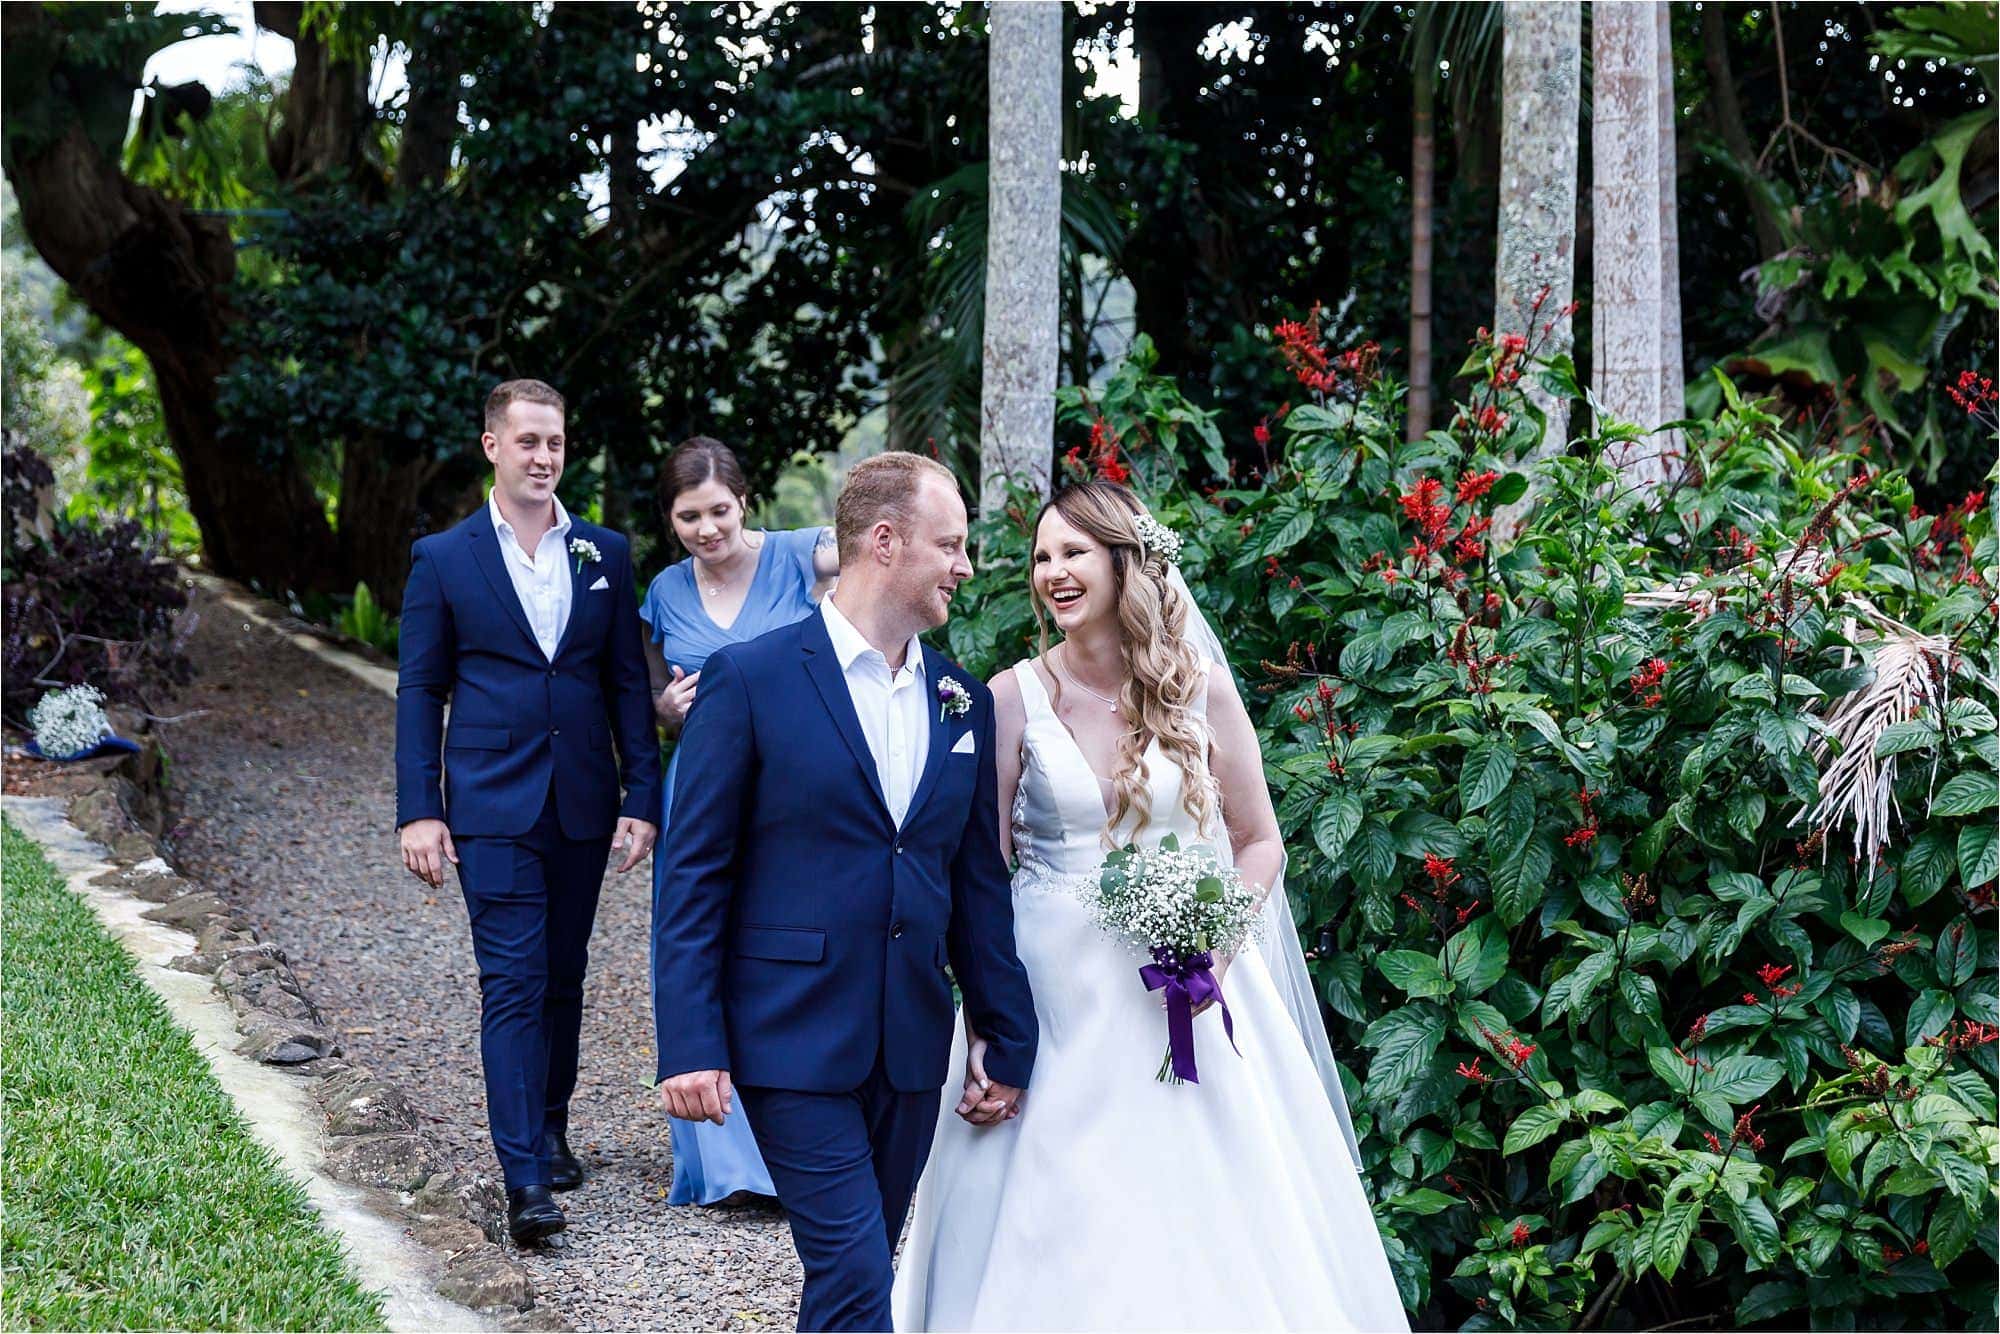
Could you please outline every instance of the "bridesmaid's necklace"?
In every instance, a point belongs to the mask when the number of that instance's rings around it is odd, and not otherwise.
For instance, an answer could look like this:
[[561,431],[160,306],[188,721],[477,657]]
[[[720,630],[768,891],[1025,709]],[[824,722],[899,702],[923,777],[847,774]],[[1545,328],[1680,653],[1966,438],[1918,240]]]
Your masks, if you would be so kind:
[[[706,582],[706,575],[697,577],[701,579],[703,591],[709,596],[714,597],[720,596],[731,587],[731,581],[729,575],[725,574],[721,581],[713,584]],[[750,548],[746,540],[744,544],[746,549],[755,552],[756,548]],[[697,570],[701,569],[701,563],[697,560],[696,565]]]
[[1120,706],[1116,698],[1106,696],[1085,685],[1068,670],[1057,663],[1057,670],[1064,679],[1082,691],[1108,706],[1113,713],[1119,712]]

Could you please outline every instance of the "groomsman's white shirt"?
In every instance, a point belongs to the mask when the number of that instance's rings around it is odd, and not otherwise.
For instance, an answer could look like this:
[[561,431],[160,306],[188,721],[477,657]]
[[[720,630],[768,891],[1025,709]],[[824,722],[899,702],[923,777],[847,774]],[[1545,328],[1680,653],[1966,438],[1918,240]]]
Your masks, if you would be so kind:
[[571,614],[573,596],[566,544],[572,520],[559,501],[552,498],[557,522],[543,535],[533,556],[525,551],[498,506],[497,491],[489,496],[489,508],[512,585],[537,641],[545,656],[552,662]]
[[929,709],[935,706],[925,690],[924,658],[919,640],[914,635],[906,648],[904,666],[892,673],[883,654],[872,646],[840,611],[829,594],[820,603],[831,641],[879,778],[884,799],[898,829],[904,821],[927,759],[930,726]]

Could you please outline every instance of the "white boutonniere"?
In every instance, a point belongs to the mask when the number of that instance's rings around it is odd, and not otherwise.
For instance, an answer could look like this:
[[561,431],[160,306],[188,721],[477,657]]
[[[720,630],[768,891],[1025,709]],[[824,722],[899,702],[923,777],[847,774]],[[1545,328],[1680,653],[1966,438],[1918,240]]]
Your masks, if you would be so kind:
[[569,551],[576,559],[576,572],[580,573],[585,563],[595,564],[601,561],[601,553],[597,545],[587,539],[575,538],[569,542]]
[[941,678],[937,685],[937,694],[940,704],[940,721],[948,717],[961,717],[971,709],[972,696],[965,686],[952,677],[948,675]]

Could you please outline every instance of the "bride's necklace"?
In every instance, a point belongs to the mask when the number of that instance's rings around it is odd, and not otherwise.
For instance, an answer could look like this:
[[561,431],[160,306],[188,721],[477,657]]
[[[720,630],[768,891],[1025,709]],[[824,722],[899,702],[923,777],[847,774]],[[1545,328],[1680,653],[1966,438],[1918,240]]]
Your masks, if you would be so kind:
[[1117,698],[1104,695],[1085,685],[1058,662],[1057,669],[1065,681],[1108,706],[1113,713],[1119,712],[1120,706]]

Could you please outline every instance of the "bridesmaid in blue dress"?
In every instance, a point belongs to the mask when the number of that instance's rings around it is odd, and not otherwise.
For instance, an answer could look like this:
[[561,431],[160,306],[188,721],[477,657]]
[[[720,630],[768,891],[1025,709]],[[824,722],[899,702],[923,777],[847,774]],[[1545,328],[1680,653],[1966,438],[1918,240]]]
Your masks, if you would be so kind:
[[[838,558],[832,528],[755,532],[744,527],[748,485],[735,454],[718,440],[697,435],[676,447],[665,462],[659,490],[666,519],[688,556],[662,571],[651,583],[640,615],[650,628],[648,657],[659,727],[668,740],[677,738],[709,655],[724,645],[750,639],[810,615],[838,572]],[[775,1196],[740,1098],[723,1124],[670,1120],[673,1174],[669,1204],[713,1204],[739,1192]],[[659,824],[661,840],[668,838],[680,756],[677,751],[667,772]],[[654,857],[656,895],[664,858]],[[689,773],[686,782],[701,782],[701,774]]]

